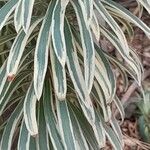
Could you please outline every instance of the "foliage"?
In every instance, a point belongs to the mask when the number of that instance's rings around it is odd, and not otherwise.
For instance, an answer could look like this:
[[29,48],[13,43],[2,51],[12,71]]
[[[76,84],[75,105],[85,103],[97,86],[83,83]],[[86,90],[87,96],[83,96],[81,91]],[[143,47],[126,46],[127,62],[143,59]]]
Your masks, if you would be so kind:
[[[128,74],[136,80],[139,85],[141,84],[142,67],[138,58],[134,50],[128,45],[126,37],[130,37],[133,33],[132,24],[138,26],[150,38],[150,28],[129,11],[119,4],[111,0],[30,0],[1,0],[0,3],[0,65],[0,106],[1,124],[0,128],[1,134],[0,150],[10,150],[12,146],[16,146],[19,150],[24,149],[53,149],[57,150],[66,149],[70,150],[77,149],[85,150],[92,149],[97,150],[105,146],[106,138],[110,141],[115,150],[120,150],[123,146],[123,140],[120,128],[118,122],[112,112],[112,104],[118,108],[123,120],[124,116],[123,108],[116,94],[116,78],[112,68],[117,68],[121,74],[125,84],[124,87],[128,86],[127,77]],[[106,50],[99,46],[98,42],[100,38],[100,35],[105,37],[112,43],[123,59],[122,61],[110,55]],[[148,0],[138,0],[138,5],[142,4],[149,12],[150,4]],[[121,26],[125,29],[124,33]]]
[[139,129],[141,136],[145,142],[149,142],[150,144],[150,116],[149,118],[150,114],[150,91],[146,91],[145,94],[145,101],[140,101],[138,104],[138,105],[140,112],[140,116],[138,120]]

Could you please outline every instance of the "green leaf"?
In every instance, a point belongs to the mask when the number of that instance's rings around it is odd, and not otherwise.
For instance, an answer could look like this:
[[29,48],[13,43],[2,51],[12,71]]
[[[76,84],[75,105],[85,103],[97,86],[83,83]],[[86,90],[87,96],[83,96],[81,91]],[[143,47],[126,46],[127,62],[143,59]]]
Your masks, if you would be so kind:
[[56,119],[54,113],[52,109],[52,100],[53,102],[52,95],[52,91],[51,86],[49,80],[46,80],[45,83],[43,94],[43,102],[44,112],[45,120],[49,135],[50,135],[50,138],[53,146],[55,150],[64,150],[64,146],[63,146],[61,138],[59,133],[57,129]]
[[114,98],[114,102],[121,116],[122,122],[123,122],[125,117],[125,113],[124,110],[123,105],[118,97],[117,96]]
[[15,28],[17,32],[18,33],[21,28],[22,24],[22,12],[23,14],[22,10],[23,10],[22,4],[22,0],[19,0],[16,7],[14,15],[14,22]]
[[87,142],[85,138],[82,130],[78,120],[71,108],[72,107],[68,107],[69,112],[73,128],[75,136],[75,137],[77,144],[78,148],[77,149],[85,150],[89,150],[89,148]]
[[7,72],[9,77],[11,77],[15,75],[18,69],[19,64],[21,60],[22,55],[26,45],[28,39],[30,35],[36,26],[40,23],[42,19],[40,19],[42,18],[38,19],[35,21],[34,22],[31,26],[29,30],[28,34],[24,34],[26,33],[22,30],[19,32],[12,46],[11,47],[11,48],[8,59],[7,64]]
[[37,136],[38,132],[38,127],[36,119],[36,101],[37,101],[34,91],[33,83],[31,83],[30,87],[28,89],[24,102],[24,108],[23,106],[24,113],[24,117],[26,126],[31,136]]
[[114,132],[109,126],[105,125],[104,127],[105,129],[106,135],[108,138],[110,142],[114,148],[114,150],[119,150],[117,149],[122,150],[123,150],[122,146],[119,140]]
[[51,3],[50,3],[46,14],[41,27],[39,33],[36,46],[34,58],[34,69],[35,67],[34,74],[34,87],[36,96],[38,100],[39,100],[42,94],[43,87],[45,76],[47,70],[48,58],[48,52],[50,40],[50,30],[52,19],[52,13],[54,9],[54,6],[56,2],[53,0],[52,1]]
[[96,0],[94,4],[94,5],[100,14],[109,25],[115,33],[116,34],[118,39],[119,39],[120,44],[125,54],[125,55],[129,56],[129,49],[126,38],[123,32],[119,26],[116,22],[108,12],[103,5],[99,0]]
[[62,66],[57,58],[55,53],[54,53],[52,45],[50,43],[50,56],[52,68],[53,79],[55,84],[54,85],[55,92],[59,100],[61,100],[65,99],[66,95],[67,88],[66,81],[66,76],[65,67]]
[[18,144],[18,150],[20,150],[29,149],[30,141],[30,135],[26,127],[24,120],[22,120],[22,124],[21,124],[19,137]]
[[83,7],[79,4],[79,1],[71,1],[72,4],[75,10],[78,21],[81,37],[82,46],[84,53],[84,70],[85,82],[88,89],[88,93],[90,93],[93,85],[94,74],[95,68],[95,52],[92,38],[89,25],[88,25],[86,17],[84,11]]
[[39,150],[50,150],[49,145],[49,141],[48,132],[46,126],[45,117],[44,119],[44,114],[43,101],[41,100],[39,105],[41,106],[38,107],[39,113],[38,121],[39,131],[39,135],[37,139],[37,143],[38,147]]
[[37,150],[36,145],[36,141],[34,137],[30,136],[30,143],[29,150]]
[[[140,85],[141,83],[141,66],[137,64],[133,58],[129,55],[127,56],[124,52],[124,50],[121,45],[118,38],[110,32],[105,28],[101,27],[101,31],[104,36],[115,46],[118,51],[128,64],[129,66],[130,64],[130,68],[134,71],[134,73],[137,77],[138,84]],[[131,49],[130,50],[131,52]]]
[[144,31],[147,36],[150,37],[150,29],[144,22],[134,15],[128,10],[119,4],[114,2],[115,1],[109,0],[105,0],[105,1],[103,0],[103,4],[104,3],[111,7],[111,10],[113,6],[113,11],[121,16],[122,16],[122,18],[126,19],[131,22],[133,23]]
[[120,142],[123,148],[124,146],[124,144],[122,132],[118,123],[118,122],[114,116],[112,114],[111,120],[110,118],[110,122],[111,126],[118,138],[118,139]]
[[[74,105],[70,103],[69,104],[69,108],[70,106],[73,111],[76,117],[79,122],[80,125],[83,132],[83,134],[92,150],[99,150],[99,147],[96,139],[92,128],[90,124],[88,122],[81,110],[79,109]],[[85,127],[86,124],[86,129]]]
[[81,70],[78,60],[73,39],[71,32],[71,30],[68,23],[65,20],[65,31],[66,39],[67,57],[67,64],[71,79],[72,79],[73,83],[79,97],[78,99],[84,113],[90,123],[92,123],[94,120],[94,112],[91,100],[88,93],[88,89],[86,88],[85,84]]
[[22,113],[22,109],[23,101],[21,101],[17,106],[13,113],[10,117],[8,121],[4,131],[2,137],[0,145],[0,149],[3,150],[11,150],[11,143],[13,139],[13,134],[15,133],[16,129],[17,126],[20,120]]
[[[7,79],[7,73],[6,73],[6,64],[7,64],[7,61],[4,62],[3,65],[1,66],[1,68],[0,68],[0,82],[1,84],[0,84],[0,94],[2,91],[4,87],[5,84]],[[1,94],[0,95],[1,95]]]
[[58,128],[64,144],[65,145],[65,149],[68,150],[75,150],[78,148],[76,147],[77,145],[74,135],[72,123],[70,118],[70,114],[69,113],[67,104],[66,100],[61,101],[57,100],[56,103],[57,112],[58,118],[58,127],[60,128]]
[[22,81],[30,75],[31,75],[31,71],[27,71],[27,70],[21,73],[12,81],[8,81],[6,82],[4,87],[3,88],[2,92],[0,94],[0,115],[2,114],[3,110],[7,104],[10,99],[10,98],[16,89],[17,87],[18,89],[18,87]]
[[0,31],[2,28],[5,24],[5,23],[15,8],[18,1],[19,0],[9,0],[0,10],[0,19],[1,17],[0,22]]
[[8,42],[9,41],[13,40],[16,36],[15,32],[13,35],[13,33],[11,34],[0,36],[0,45],[2,45]]
[[28,32],[30,26],[31,18],[32,15],[34,2],[36,0],[22,0],[22,7],[23,11],[22,14],[23,12],[22,17],[23,17],[22,20],[23,30],[24,28],[25,33],[29,33]]
[[66,60],[66,47],[65,42],[63,28],[64,30],[64,17],[66,8],[69,1],[70,0],[57,0],[56,3],[53,13],[52,22],[52,40],[55,53],[57,58],[62,66],[63,67],[64,67]]

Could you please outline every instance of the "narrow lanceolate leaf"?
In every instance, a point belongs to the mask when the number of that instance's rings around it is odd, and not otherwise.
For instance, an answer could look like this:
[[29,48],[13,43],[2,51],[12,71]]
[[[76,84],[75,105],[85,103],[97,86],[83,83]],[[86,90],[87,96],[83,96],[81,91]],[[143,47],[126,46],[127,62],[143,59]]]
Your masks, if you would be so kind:
[[122,132],[120,128],[119,124],[115,117],[114,118],[113,114],[110,120],[110,122],[111,126],[118,138],[118,139],[120,142],[123,148],[124,144]]
[[114,149],[115,150],[123,150],[123,146],[121,142],[120,143],[120,138],[119,140],[115,132],[114,133],[114,129],[113,131],[112,128],[105,123],[100,111],[97,111],[98,115],[100,118],[102,122],[104,129],[106,135],[108,139],[112,145]]
[[76,141],[77,143],[77,147],[78,145],[77,149],[85,150],[89,150],[89,148],[86,140],[84,134],[83,136],[83,132],[78,121],[78,120],[73,111],[71,108],[72,107],[68,107],[70,115],[70,117],[71,119],[74,132]]
[[26,127],[24,120],[23,120],[20,128],[20,132],[19,137],[18,144],[17,148],[18,146],[18,150],[28,150],[29,149],[30,141],[30,135]]
[[[123,48],[120,43],[118,38],[113,34],[110,32],[105,28],[101,27],[101,31],[108,40],[115,46],[118,51],[128,64],[130,67],[134,72],[136,74],[138,83],[141,84],[141,66],[137,64],[135,60],[130,55],[128,56],[126,55]],[[131,50],[130,51],[131,53]]]
[[109,25],[115,33],[117,36],[120,42],[125,54],[128,56],[129,56],[129,49],[126,38],[122,30],[116,22],[111,16],[100,1],[98,0],[96,0],[94,4],[94,5],[100,14],[105,20]]
[[146,35],[150,38],[150,28],[142,21],[136,16],[134,15],[128,10],[119,4],[114,2],[115,1],[110,0],[106,0],[106,1],[103,0],[103,4],[104,3],[108,5],[112,8],[112,7],[114,8],[113,11],[118,14],[122,16],[123,18],[128,20],[133,23],[144,31]]
[[[88,149],[93,150],[99,150],[99,147],[96,139],[92,128],[90,124],[88,122],[85,116],[79,108],[74,105],[70,103],[69,103],[70,104],[69,106],[72,110],[76,117],[79,123],[82,130],[83,134],[86,139],[86,141],[87,141],[90,148]],[[86,129],[85,127],[86,124]]]
[[56,56],[56,55],[53,50],[51,43],[50,46],[51,44],[50,49],[50,56],[52,68],[53,78],[54,82],[54,86],[55,92],[59,100],[61,100],[65,99],[66,95],[67,88],[66,81],[66,76],[65,67],[61,65],[59,61]]
[[66,49],[64,35],[64,18],[66,7],[69,1],[70,0],[57,0],[53,13],[52,22],[52,39],[55,53],[62,66],[64,67],[66,60]]
[[88,91],[85,85],[85,84],[81,70],[78,60],[77,54],[76,53],[76,49],[74,44],[73,37],[69,25],[66,20],[65,23],[65,33],[67,53],[67,66],[72,80],[75,88],[79,97],[79,102],[83,110],[85,115],[90,123],[92,123],[93,122],[95,117],[93,108],[91,100],[89,96]]
[[84,16],[84,10],[80,5],[78,1],[71,1],[72,4],[75,10],[77,17],[80,31],[81,37],[82,45],[84,52],[84,67],[85,82],[88,89],[89,94],[92,88],[94,75],[95,65],[95,52],[93,44],[92,36],[91,35],[90,28],[87,22],[86,16]]
[[37,101],[34,91],[33,83],[32,82],[27,92],[24,102],[24,108],[23,106],[24,113],[24,117],[26,126],[31,136],[36,136],[38,134],[38,130],[36,118],[36,101]]
[[43,95],[43,102],[44,112],[45,120],[48,131],[50,138],[50,139],[55,150],[64,150],[64,147],[62,143],[62,139],[61,139],[58,131],[56,125],[57,127],[56,118],[55,120],[55,115],[53,114],[52,105],[52,100],[53,102],[52,95],[52,91],[51,86],[49,80],[46,80],[45,83]]
[[23,10],[22,15],[23,18],[22,19],[22,24],[25,32],[27,33],[30,26],[32,13],[33,9],[34,1],[36,0],[22,0],[22,10],[23,8],[22,12]]
[[17,6],[15,10],[14,19],[14,23],[16,31],[19,32],[20,29],[22,25],[22,0],[18,0],[20,1],[17,3]]
[[[116,92],[116,84],[115,77],[112,71],[112,69],[108,60],[104,54],[101,48],[99,47],[95,44],[96,56],[96,63],[97,73],[95,71],[95,74],[98,74],[96,73],[100,74],[96,76],[97,80],[101,78],[103,81],[104,86],[103,85],[102,86],[100,81],[99,84],[100,84],[103,90],[107,103],[108,102],[109,104],[112,100]],[[105,91],[103,88],[103,87],[109,88],[108,89],[108,91],[109,92],[107,94]],[[109,96],[107,100],[107,96],[108,94],[109,93]]]
[[125,114],[124,110],[123,105],[118,97],[116,96],[114,100],[114,102],[121,116],[121,117],[123,123],[125,116]]
[[104,128],[101,120],[98,113],[95,111],[95,117],[96,115],[95,119],[96,117],[95,122],[95,128],[96,132],[95,130],[95,135],[98,140],[97,140],[99,144],[100,149],[101,148],[105,147],[106,142],[105,129]]
[[[13,40],[16,36],[16,33],[13,33],[11,34],[0,36],[0,45],[2,45],[8,42],[9,41]],[[2,52],[1,50],[0,52]]]
[[80,5],[81,7],[85,7],[86,12],[85,15],[87,15],[87,19],[89,20],[89,24],[92,18],[93,12],[93,0],[84,0],[82,3],[82,0],[79,0]]
[[96,16],[94,12],[93,11],[93,16],[91,21],[90,24],[91,29],[94,35],[97,42],[99,42],[100,34],[100,30],[98,21]]
[[119,140],[114,132],[109,126],[105,125],[105,129],[106,135],[108,138],[108,139],[114,148],[114,150],[123,150],[122,146]]
[[52,13],[56,2],[54,1],[56,0],[52,0],[52,1],[49,5],[47,12],[42,24],[38,37],[35,51],[34,62],[34,69],[35,67],[34,74],[34,85],[35,93],[37,97],[38,101],[39,100],[42,94],[42,92],[44,81],[45,76],[47,68],[48,60],[48,52],[50,40],[50,29],[52,18]]
[[31,71],[27,71],[26,69],[26,71],[18,75],[19,76],[15,79],[13,80],[15,81],[8,81],[6,82],[4,87],[3,88],[2,92],[0,94],[0,115],[2,115],[2,113],[7,104],[10,99],[10,98],[14,92],[18,87],[23,80],[28,76],[31,75]]
[[19,0],[9,0],[0,10],[0,31],[9,17],[11,13],[12,13],[15,8],[17,3]]
[[110,120],[111,116],[111,112],[109,112],[107,102],[105,98],[105,96],[102,90],[102,89],[96,81],[94,83],[94,91],[95,91],[97,95],[97,99],[100,101],[100,105],[102,109],[104,117],[105,122],[108,122]]
[[3,150],[11,150],[11,147],[12,143],[11,143],[13,139],[13,134],[15,133],[16,129],[17,126],[20,120],[20,118],[22,114],[22,109],[23,101],[21,101],[17,106],[13,113],[10,117],[8,121],[4,131],[2,137],[0,145],[0,149]]
[[[6,73],[6,64],[7,64],[7,61],[4,62],[3,65],[1,66],[1,68],[0,68],[0,82],[1,84],[0,84],[0,94],[2,91],[7,79],[7,73]],[[1,95],[1,94],[0,95]]]
[[37,150],[36,145],[36,139],[34,137],[30,136],[30,143],[29,150]]
[[59,131],[63,141],[66,150],[75,150],[78,148],[76,147],[77,145],[74,135],[73,129],[73,125],[71,121],[70,116],[68,109],[67,103],[66,100],[61,101],[57,100],[56,105],[57,110],[58,122]]
[[7,64],[7,71],[8,77],[11,77],[15,75],[18,69],[19,64],[23,53],[25,47],[28,39],[30,35],[34,29],[39,23],[42,19],[40,19],[42,18],[38,19],[35,21],[34,22],[30,28],[28,34],[24,34],[26,33],[22,30],[19,32],[11,48],[8,59]]
[[150,1],[148,0],[136,0],[140,3],[142,3],[140,4],[144,6],[144,7],[148,12],[150,15]]
[[40,104],[39,108],[38,106],[39,114],[38,121],[39,131],[39,135],[37,139],[37,145],[39,150],[50,150],[49,145],[49,139],[48,132],[46,126],[45,118],[44,117],[44,113],[43,102],[41,99]]

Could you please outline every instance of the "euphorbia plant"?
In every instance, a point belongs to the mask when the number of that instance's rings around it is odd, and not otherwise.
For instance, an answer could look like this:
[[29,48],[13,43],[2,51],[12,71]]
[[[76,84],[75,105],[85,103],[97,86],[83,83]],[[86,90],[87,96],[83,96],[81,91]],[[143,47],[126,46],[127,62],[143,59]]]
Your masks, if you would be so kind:
[[[23,149],[38,149],[43,150],[48,149],[61,150],[65,149],[72,150],[85,150],[92,149],[96,150],[105,147],[106,140],[107,138],[116,150],[122,149],[124,144],[122,134],[117,120],[112,112],[111,104],[115,104],[120,113],[123,121],[124,115],[123,107],[116,94],[116,78],[112,68],[114,67],[118,69],[125,82],[128,74],[135,79],[140,86],[141,82],[142,67],[134,50],[128,45],[126,37],[120,25],[123,25],[129,36],[131,35],[132,27],[133,24],[139,27],[149,38],[150,34],[150,28],[129,11],[118,3],[111,0],[16,0],[1,0],[0,19],[0,61],[1,65],[0,72],[0,113],[2,122],[0,130],[1,132],[1,140],[0,149],[4,150],[8,150],[14,147],[20,150]],[[100,35],[107,38],[120,54],[124,61],[122,62],[118,59],[110,55],[107,51],[99,46]],[[150,8],[150,4],[148,0],[137,0],[138,4],[144,6],[149,12]]]

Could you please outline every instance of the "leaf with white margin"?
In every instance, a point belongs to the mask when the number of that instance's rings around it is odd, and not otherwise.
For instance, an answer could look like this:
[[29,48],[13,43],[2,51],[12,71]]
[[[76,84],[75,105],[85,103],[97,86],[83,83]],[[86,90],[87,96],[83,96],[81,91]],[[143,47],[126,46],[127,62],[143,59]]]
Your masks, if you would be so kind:
[[18,150],[28,150],[29,149],[30,141],[30,135],[26,127],[24,120],[22,120],[22,123],[20,129],[19,138],[18,143],[18,147],[17,145]]
[[25,32],[25,33],[29,33],[28,32],[30,26],[33,9],[34,3],[35,0],[22,0],[22,12],[23,10],[22,15],[22,22],[23,28]]
[[17,4],[17,2],[20,0],[9,0],[0,10],[0,30],[1,30],[3,26],[4,26],[7,20],[11,14],[14,10]]
[[70,116],[68,109],[67,102],[66,100],[60,101],[56,99],[56,107],[58,119],[58,129],[62,138],[62,140],[64,144],[66,150],[75,150],[77,149],[77,145],[74,134],[73,127]]
[[64,33],[64,20],[65,12],[67,5],[69,2],[69,0],[57,0],[56,3],[53,13],[52,20],[52,40],[55,53],[57,58],[62,66],[63,67],[64,67],[66,60],[66,49]]
[[23,108],[24,112],[24,116],[25,122],[27,129],[29,132],[31,136],[37,136],[38,132],[38,127],[36,119],[36,103],[37,101],[34,91],[33,81],[28,89],[24,102],[24,106]]
[[44,19],[41,27],[39,33],[35,50],[34,59],[34,87],[36,96],[38,100],[39,100],[42,94],[43,87],[45,76],[47,70],[48,58],[48,52],[50,40],[50,31],[52,19],[52,15],[54,8],[55,4],[56,4],[55,0],[51,0],[53,1],[50,3],[48,8]]
[[17,32],[18,33],[21,28],[22,24],[22,0],[19,0],[18,4],[17,2],[17,6],[15,10],[14,17],[14,22],[15,28]]
[[40,19],[36,19],[36,21],[33,21],[33,23],[30,28],[28,34],[24,34],[26,33],[22,30],[19,32],[14,42],[13,41],[13,46],[12,44],[11,49],[8,57],[7,66],[7,71],[8,77],[10,77],[14,76],[17,72],[19,64],[21,60],[22,55],[24,51],[25,47],[29,37],[32,33],[32,32],[37,25],[42,21],[42,18],[38,18]]
[[95,66],[95,53],[93,41],[89,25],[88,25],[86,17],[84,14],[84,10],[81,6],[78,1],[71,1],[72,5],[73,6],[76,13],[77,18],[79,26],[79,28],[81,36],[81,40],[82,46],[84,53],[84,70],[85,82],[88,89],[88,94],[90,93],[93,85],[94,76]]
[[55,92],[59,100],[64,100],[66,97],[67,88],[66,77],[65,67],[62,66],[59,61],[57,57],[56,56],[55,52],[53,51],[52,42],[50,45],[50,55],[52,70],[53,78],[54,82],[54,86]]
[[52,95],[52,90],[51,85],[49,80],[46,80],[45,83],[43,94],[43,102],[44,112],[46,127],[47,127],[50,138],[50,139],[55,150],[64,150],[64,146],[63,145],[62,140],[59,133],[57,128],[57,124],[56,119],[54,113],[52,109],[52,100],[53,102]]
[[23,101],[22,99],[20,103],[19,103],[14,111],[10,117],[7,122],[7,126],[6,124],[2,137],[0,144],[0,149],[3,150],[11,150],[12,140],[13,140],[13,136],[16,130],[16,128],[21,118],[22,112]]

